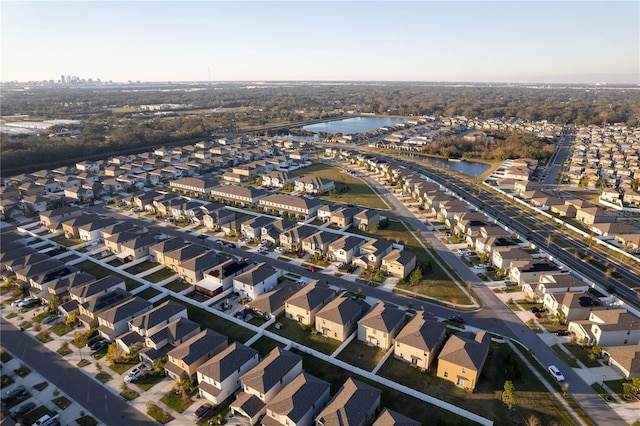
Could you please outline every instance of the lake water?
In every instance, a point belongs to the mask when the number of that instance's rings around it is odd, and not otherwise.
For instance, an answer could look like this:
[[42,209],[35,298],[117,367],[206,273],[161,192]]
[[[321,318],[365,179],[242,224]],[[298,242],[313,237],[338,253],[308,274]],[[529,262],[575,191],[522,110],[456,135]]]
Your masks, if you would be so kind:
[[302,130],[309,131],[317,134],[313,136],[295,136],[289,135],[286,137],[298,140],[308,140],[313,141],[318,140],[317,132],[350,134],[354,134],[378,129],[381,127],[393,125],[404,122],[408,120],[395,118],[381,117],[356,117],[352,118],[309,125],[301,127]]
[[437,158],[426,157],[426,161],[439,166],[451,169],[469,176],[478,176],[485,172],[490,166],[486,164],[473,162],[459,161],[449,161]]

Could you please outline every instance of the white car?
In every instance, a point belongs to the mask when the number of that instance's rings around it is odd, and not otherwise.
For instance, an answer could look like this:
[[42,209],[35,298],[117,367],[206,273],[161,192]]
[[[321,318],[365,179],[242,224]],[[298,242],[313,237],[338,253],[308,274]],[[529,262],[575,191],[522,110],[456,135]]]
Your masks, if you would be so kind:
[[335,262],[335,267],[337,268],[341,268],[346,264],[343,262],[337,262],[336,264]]
[[478,265],[474,265],[473,268],[477,270],[482,270],[486,269],[486,266],[481,264],[476,264]]
[[565,379],[563,375],[557,367],[553,365],[552,365],[548,367],[548,369],[549,373],[557,380],[555,381],[561,382],[565,381]]
[[134,368],[125,376],[124,381],[128,383],[131,383],[140,378],[144,377],[146,374],[146,368],[143,364],[139,366]]
[[37,299],[38,298],[32,297],[27,297],[18,303],[17,306],[22,308],[23,307],[27,307],[34,303]]

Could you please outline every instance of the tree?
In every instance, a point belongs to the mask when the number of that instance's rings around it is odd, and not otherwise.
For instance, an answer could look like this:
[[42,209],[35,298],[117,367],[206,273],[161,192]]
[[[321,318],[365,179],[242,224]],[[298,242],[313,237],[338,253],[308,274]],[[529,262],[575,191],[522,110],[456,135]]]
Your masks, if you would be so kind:
[[417,266],[411,274],[409,278],[410,285],[413,286],[417,286],[420,282],[421,281],[423,276],[421,267]]
[[502,401],[509,409],[513,409],[515,405],[515,388],[512,381],[508,380],[504,382],[504,390],[502,394]]
[[156,361],[154,364],[154,373],[157,374],[163,374],[164,372],[164,367],[167,361],[168,360],[166,356],[164,356]]
[[[72,313],[68,315],[66,321],[66,325],[70,326],[74,326],[77,324],[78,320],[78,314],[76,313]],[[75,332],[74,334],[74,340],[75,338]]]
[[89,337],[89,333],[85,331],[81,330],[77,330],[73,333],[75,345],[79,347],[84,347],[87,343]]
[[177,393],[178,391],[181,395],[183,400],[186,402],[190,401],[190,399],[189,394],[193,391],[194,387],[193,382],[189,379],[182,379],[176,383]]
[[59,297],[57,295],[53,295],[49,301],[48,306],[49,312],[53,313],[57,312],[57,310],[61,302]]
[[527,418],[524,422],[526,426],[541,426],[542,424],[539,418],[534,415],[532,415]]
[[105,355],[105,359],[110,362],[115,363],[120,362],[124,356],[125,352],[124,351],[118,344],[114,343],[113,343],[108,346],[107,354]]

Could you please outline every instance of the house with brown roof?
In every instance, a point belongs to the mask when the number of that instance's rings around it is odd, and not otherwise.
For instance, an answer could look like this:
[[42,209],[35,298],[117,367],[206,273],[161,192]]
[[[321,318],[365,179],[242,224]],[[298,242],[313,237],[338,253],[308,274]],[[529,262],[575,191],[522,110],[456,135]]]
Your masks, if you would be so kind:
[[640,345],[627,345],[623,346],[610,346],[603,349],[603,354],[605,359],[608,364],[617,368],[627,380],[640,377]]
[[211,190],[211,194],[212,198],[230,203],[237,203],[243,206],[257,205],[260,199],[268,195],[268,194],[265,190],[252,187],[246,187],[238,185],[224,185],[216,187]]
[[262,198],[258,201],[258,205],[263,208],[266,212],[279,214],[284,212],[301,218],[308,219],[316,216],[319,209],[323,204],[323,202],[317,199],[312,199],[299,197],[287,194],[272,194]]
[[73,207],[63,207],[55,209],[44,211],[39,214],[40,222],[52,232],[53,232],[60,227],[62,222],[69,219],[74,217],[79,216],[83,213],[84,210]]
[[311,235],[305,238],[301,242],[301,249],[306,252],[312,254],[318,254],[324,256],[328,252],[329,246],[332,242],[338,239],[340,235],[332,232],[322,231],[324,230],[319,230]]
[[345,340],[356,330],[358,320],[371,308],[367,303],[359,299],[353,299],[345,292],[344,292],[328,303],[316,313],[315,329],[322,335],[328,337],[341,341]]
[[178,249],[187,245],[188,243],[183,239],[179,237],[174,237],[163,240],[149,247],[149,261],[158,263],[162,264],[166,264],[165,258],[165,254]]
[[416,267],[417,257],[414,253],[407,250],[395,249],[382,258],[381,270],[386,273],[400,279],[405,279]]
[[240,377],[256,366],[259,361],[259,353],[254,349],[246,346],[238,342],[233,342],[225,349],[197,368],[197,379],[199,392],[199,396],[208,400],[216,405],[220,404],[241,387],[240,381]]
[[300,373],[277,394],[266,406],[266,413],[262,420],[261,424],[267,426],[311,426],[315,417],[326,405],[330,398],[330,384],[327,382],[309,374],[304,371]]
[[532,259],[531,254],[518,247],[505,247],[503,248],[494,248],[491,253],[491,261],[496,268],[507,270],[510,266],[512,261],[528,261]]
[[295,180],[294,185],[295,190],[300,192],[307,193],[319,193],[319,194],[330,191],[335,189],[335,182],[331,180],[322,178],[315,176],[305,176]]
[[189,283],[193,285],[200,281],[204,278],[204,272],[221,263],[221,258],[212,251],[208,251],[200,255],[183,261],[179,264],[177,272],[180,277]]
[[307,225],[299,225],[291,229],[285,231],[280,234],[280,240],[279,238],[280,245],[284,247],[289,250],[298,250],[301,248],[302,240],[316,232],[318,228]]
[[177,381],[187,378],[192,378],[196,375],[197,369],[208,360],[223,350],[228,346],[227,337],[210,329],[205,329],[178,346],[167,354],[168,358],[165,368],[165,372],[173,379]]
[[82,215],[71,218],[61,223],[62,230],[66,237],[72,239],[76,239],[80,237],[79,230],[80,226],[88,224],[97,221],[99,217],[94,214],[82,214]]
[[538,298],[542,299],[546,293],[567,292],[585,292],[589,290],[589,285],[579,278],[564,271],[556,271],[556,272],[541,274],[538,282],[523,283],[522,285],[523,290],[526,296],[532,298]]
[[316,426],[368,426],[372,425],[379,411],[380,404],[380,400],[382,392],[378,389],[354,379],[348,378],[338,392],[329,403],[317,416],[315,422]]
[[346,263],[350,263],[357,254],[359,254],[360,248],[367,240],[365,238],[352,235],[344,235],[344,236],[330,243],[328,253],[335,261],[340,261]]
[[139,315],[143,314],[153,308],[153,304],[148,300],[135,296],[117,305],[103,311],[97,314],[98,324],[98,333],[107,340],[113,342],[119,336],[128,330],[128,321]]
[[326,285],[319,283],[316,279],[313,282],[306,285],[296,293],[286,300],[285,305],[285,314],[287,318],[294,320],[302,324],[311,325],[315,324],[315,319],[316,313],[336,296],[336,292]]
[[591,311],[587,320],[581,320],[569,321],[568,330],[574,332],[579,341],[588,344],[594,344],[601,347],[627,345],[636,345],[640,343],[640,319],[623,308]]
[[437,376],[453,383],[457,386],[473,391],[476,387],[489,352],[491,339],[489,334],[485,332],[480,332],[475,334],[470,332],[460,332],[450,336],[442,349],[438,358]]
[[393,250],[393,244],[389,241],[381,239],[376,239],[374,238],[363,244],[360,248],[360,255],[353,259],[353,264],[365,269],[370,268],[379,268],[382,263],[382,259]]
[[405,323],[405,312],[397,308],[397,306],[379,301],[376,305],[357,322],[358,327],[357,339],[372,346],[376,346],[386,350],[393,344],[393,340]]
[[285,305],[285,301],[293,295],[299,290],[299,286],[297,284],[290,281],[284,281],[273,289],[253,299],[248,305],[250,309],[251,309],[259,315],[263,315],[268,318],[277,316],[284,311]]
[[217,184],[214,180],[203,177],[198,178],[194,177],[187,177],[179,179],[170,182],[169,185],[171,189],[177,192],[181,192],[187,194],[193,194],[201,196],[205,195],[209,195],[211,191]]
[[353,216],[353,226],[360,230],[368,231],[375,225],[379,223],[381,219],[380,214],[375,210],[370,209],[366,209],[358,213]]
[[555,292],[545,293],[542,299],[544,306],[548,308],[550,313],[554,315],[561,315],[566,321],[579,320],[584,320],[588,319],[590,312],[594,310],[608,309],[598,298],[585,291],[578,292]]
[[597,223],[614,222],[617,216],[617,213],[606,210],[604,208],[597,206],[593,207],[579,208],[576,213],[576,220],[583,223],[588,225],[592,225]]
[[384,408],[376,420],[373,424],[373,426],[419,426],[422,424],[408,417],[394,411]]
[[165,252],[164,255],[165,266],[177,272],[178,272],[181,264],[186,261],[202,255],[209,251],[204,247],[197,244],[191,244],[179,248],[169,252]]
[[446,326],[434,318],[424,311],[418,311],[414,317],[398,334],[395,340],[394,347],[394,356],[424,371],[428,370],[431,364],[437,357],[446,339]]

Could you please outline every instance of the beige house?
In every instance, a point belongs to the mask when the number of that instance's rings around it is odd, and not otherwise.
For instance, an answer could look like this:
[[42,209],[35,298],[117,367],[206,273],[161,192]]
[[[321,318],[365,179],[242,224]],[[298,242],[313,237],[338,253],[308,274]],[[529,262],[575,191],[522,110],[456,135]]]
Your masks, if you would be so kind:
[[588,320],[578,320],[569,322],[568,330],[574,332],[579,341],[589,344],[594,344],[601,347],[627,345],[637,345],[640,341],[640,319],[626,310],[621,308],[619,309],[614,309],[595,311],[591,311]]
[[285,301],[285,314],[287,318],[294,320],[302,324],[311,325],[315,325],[315,317],[317,312],[336,296],[336,292],[327,286],[316,281],[306,285],[302,289]]
[[405,323],[405,312],[399,309],[394,305],[379,301],[373,308],[358,321],[358,340],[366,343],[372,346],[376,346],[386,350],[393,344],[393,340]]
[[429,368],[431,364],[436,358],[446,339],[446,326],[423,311],[419,311],[416,315],[400,332],[395,339],[394,352],[395,357],[409,363],[413,366],[425,371]]
[[481,332],[476,334],[469,332],[460,332],[451,336],[442,349],[438,358],[437,377],[447,380],[462,388],[473,391],[476,387],[489,352],[491,339],[489,334],[485,332]]
[[315,420],[315,426],[368,426],[372,425],[378,413],[380,404],[381,391],[374,387],[363,383],[354,379],[350,378],[345,381],[342,387],[329,403],[317,416]]
[[330,398],[330,384],[320,379],[305,372],[299,374],[276,395],[266,406],[266,414],[262,421],[262,425],[269,426],[309,426],[313,424],[313,419],[326,405]]
[[196,374],[198,367],[215,355],[219,353],[227,347],[227,337],[209,329],[205,329],[178,346],[167,354],[168,360],[165,366],[165,372],[172,378],[177,381],[187,378],[193,378]]
[[381,270],[386,273],[400,279],[404,279],[416,268],[417,256],[412,252],[405,250],[394,249],[382,259]]
[[588,319],[590,312],[594,310],[607,309],[599,299],[587,292],[582,291],[580,292],[565,292],[545,293],[543,297],[543,305],[549,309],[550,313],[563,316],[567,321],[578,320],[584,320]]
[[603,352],[608,364],[613,366],[622,372],[623,376],[628,380],[638,377],[640,377],[640,345],[628,345],[624,346],[612,346],[604,348]]
[[345,291],[322,308],[316,315],[315,329],[324,336],[332,338],[341,341],[346,340],[355,330],[357,326],[357,321],[369,310],[370,306],[365,302],[359,299],[352,299]]

